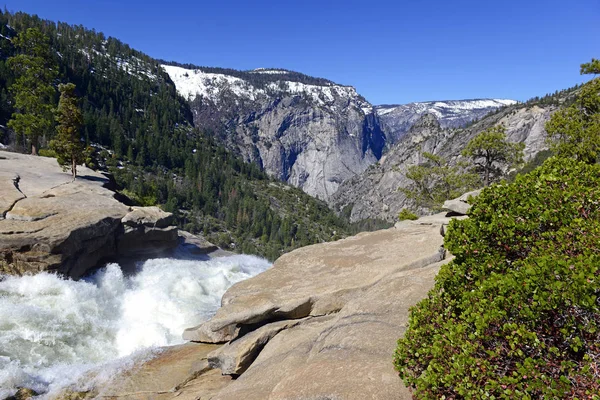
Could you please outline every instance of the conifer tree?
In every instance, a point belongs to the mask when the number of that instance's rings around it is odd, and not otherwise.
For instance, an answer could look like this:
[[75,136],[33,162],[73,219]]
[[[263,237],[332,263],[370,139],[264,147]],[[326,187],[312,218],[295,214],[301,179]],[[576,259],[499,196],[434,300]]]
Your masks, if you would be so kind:
[[469,142],[462,153],[463,156],[471,158],[476,166],[477,171],[483,175],[484,186],[489,186],[495,176],[500,176],[502,171],[501,166],[511,166],[523,162],[523,155],[524,143],[511,143],[507,141],[504,126],[499,125],[490,128],[480,133]]
[[56,138],[51,141],[50,145],[57,155],[57,161],[66,171],[70,166],[72,175],[74,181],[77,173],[76,168],[78,164],[83,163],[85,159],[84,144],[81,139],[80,134],[83,118],[81,111],[78,104],[78,99],[75,90],[75,84],[69,83],[67,84],[60,84],[59,89],[61,94],[59,102],[57,115],[56,119],[58,124]]
[[458,196],[469,190],[471,190],[478,186],[479,180],[477,175],[466,171],[463,164],[450,165],[445,159],[431,153],[425,152],[420,155],[425,159],[423,163],[409,167],[405,176],[412,182],[407,188],[399,188],[406,196],[408,199],[413,201],[417,207],[423,207],[435,210],[440,209],[444,201]]
[[[551,151],[559,156],[573,158],[590,164],[597,163],[600,150],[600,78],[596,78],[583,85],[574,104],[553,114],[545,127],[549,137]],[[600,74],[600,60],[592,59],[592,61],[581,65],[581,74]]]
[[8,59],[8,66],[20,75],[9,89],[14,98],[14,106],[16,110],[8,124],[9,128],[28,137],[31,143],[32,154],[37,155],[39,138],[51,131],[53,124],[52,118],[55,99],[55,90],[52,84],[57,75],[57,69],[52,59],[48,38],[37,28],[29,28],[13,39],[13,43],[20,53]]

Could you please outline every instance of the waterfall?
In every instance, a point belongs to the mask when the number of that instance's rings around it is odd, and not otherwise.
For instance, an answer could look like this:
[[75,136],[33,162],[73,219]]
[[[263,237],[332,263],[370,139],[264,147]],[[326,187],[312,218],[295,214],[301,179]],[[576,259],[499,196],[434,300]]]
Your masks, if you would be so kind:
[[222,295],[233,284],[262,272],[270,266],[268,261],[252,256],[237,255],[201,261],[166,259],[153,259],[142,264],[136,274],[126,277],[117,264],[110,264],[87,279],[75,281],[47,273],[20,277],[0,276],[0,399],[12,395],[18,387],[28,387],[39,393],[51,394],[74,382],[91,371],[102,371],[100,376],[106,379],[134,363],[152,357],[159,347],[183,343],[181,335],[185,328],[198,324],[212,316],[219,307]]

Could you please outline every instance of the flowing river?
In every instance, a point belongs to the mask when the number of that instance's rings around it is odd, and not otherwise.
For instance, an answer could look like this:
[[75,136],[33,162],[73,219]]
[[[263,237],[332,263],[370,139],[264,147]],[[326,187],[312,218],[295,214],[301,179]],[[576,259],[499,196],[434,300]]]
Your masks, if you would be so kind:
[[90,371],[94,371],[100,380],[109,378],[127,366],[153,356],[159,347],[183,343],[181,336],[184,329],[198,324],[213,315],[219,307],[222,295],[232,284],[256,275],[271,266],[268,261],[252,256],[237,255],[202,261],[159,259],[146,261],[135,275],[125,276],[117,264],[110,264],[85,280],[75,281],[44,273],[32,276],[16,277],[0,276],[0,399],[13,395],[17,387],[26,387],[47,395],[75,382]]

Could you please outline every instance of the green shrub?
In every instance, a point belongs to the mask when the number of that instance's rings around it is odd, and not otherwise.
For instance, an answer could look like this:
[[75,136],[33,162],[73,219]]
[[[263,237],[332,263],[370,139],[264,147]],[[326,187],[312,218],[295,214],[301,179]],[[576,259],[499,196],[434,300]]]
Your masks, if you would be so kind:
[[420,399],[461,398],[532,399],[598,398],[600,386],[600,167],[564,159],[551,158],[529,175],[518,175],[513,183],[494,186],[484,190],[474,202],[469,219],[451,222],[446,238],[446,247],[457,258],[440,270],[434,287],[427,298],[412,308],[409,327],[404,338],[399,340],[394,359],[396,367],[406,384],[414,389],[414,396]]
[[418,218],[418,216],[407,209],[402,209],[399,214],[398,217],[400,221],[407,220],[417,220]]
[[43,149],[39,149],[38,153],[40,157],[41,156],[46,157],[57,158],[57,155],[55,151],[51,149],[41,148]]

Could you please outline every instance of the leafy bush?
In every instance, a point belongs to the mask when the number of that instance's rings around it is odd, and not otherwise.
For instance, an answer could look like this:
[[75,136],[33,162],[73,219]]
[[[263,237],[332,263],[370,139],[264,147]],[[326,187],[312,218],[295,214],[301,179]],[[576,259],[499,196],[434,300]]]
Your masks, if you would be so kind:
[[398,217],[400,221],[409,220],[417,220],[418,218],[418,216],[407,209],[402,209],[399,214]]
[[498,185],[484,190],[474,203],[468,219],[451,223],[446,238],[446,247],[457,258],[439,271],[435,286],[426,298],[412,309],[409,328],[404,338],[399,340],[394,359],[396,367],[406,384],[413,388],[415,397],[421,399],[495,398],[511,399],[536,398],[559,399],[570,398],[587,399],[598,398],[600,385],[600,166],[551,157],[539,168],[527,175],[518,175],[514,183]]
[[39,149],[38,153],[40,156],[47,157],[56,158],[57,156],[56,152],[54,150],[50,149]]

